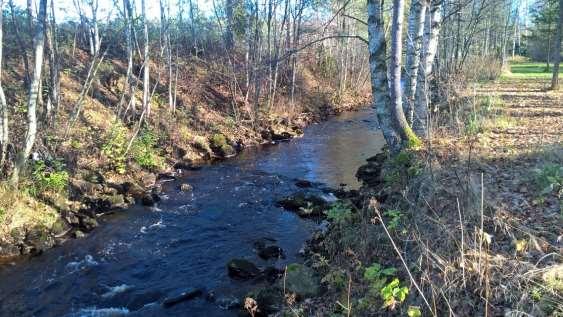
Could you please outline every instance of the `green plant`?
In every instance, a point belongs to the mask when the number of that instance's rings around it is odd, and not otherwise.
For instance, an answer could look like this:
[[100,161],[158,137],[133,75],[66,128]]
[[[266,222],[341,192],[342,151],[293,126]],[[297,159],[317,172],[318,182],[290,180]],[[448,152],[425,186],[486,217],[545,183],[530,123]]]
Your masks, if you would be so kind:
[[353,215],[352,210],[350,206],[346,204],[341,202],[336,202],[338,203],[333,204],[329,209],[324,212],[328,220],[338,225],[341,225],[351,221],[353,219]]
[[413,177],[419,175],[423,169],[422,162],[417,159],[415,152],[407,150],[404,150],[399,153],[390,159],[385,168],[383,176],[385,187],[391,187],[405,183],[409,177]]
[[540,198],[553,193],[560,196],[563,190],[563,165],[552,163],[547,163],[540,167],[533,169],[532,183],[534,184],[537,193]]
[[474,111],[472,111],[467,118],[466,122],[465,123],[465,134],[470,135],[476,135],[483,132],[483,124],[480,116],[478,112]]
[[409,306],[407,312],[407,316],[410,317],[422,317],[422,313],[420,307],[416,306]]
[[126,167],[126,151],[128,143],[127,132],[126,128],[119,124],[114,124],[110,131],[105,138],[106,142],[102,145],[101,150],[102,154],[107,157],[110,161],[110,165],[116,172],[121,174],[125,173]]
[[33,186],[36,193],[43,192],[48,190],[56,192],[62,192],[67,187],[69,179],[69,175],[65,168],[64,162],[61,160],[54,160],[49,162],[49,164],[42,160],[39,160],[34,162],[32,173],[32,177],[34,182]]
[[381,289],[380,293],[384,303],[383,307],[388,307],[393,310],[396,306],[396,305],[402,303],[406,298],[408,294],[409,290],[406,286],[400,286],[400,282],[398,278],[394,278],[391,282]]
[[404,215],[401,211],[397,210],[388,210],[384,212],[384,215],[390,219],[387,223],[387,228],[391,230],[395,230],[398,229],[401,220]]
[[397,269],[392,267],[388,268],[384,268],[378,263],[374,263],[365,269],[363,276],[365,280],[369,282],[370,286],[370,290],[376,292],[380,291],[385,285],[389,277],[391,277],[396,273]]
[[156,134],[152,130],[145,128],[141,132],[137,138],[133,141],[131,152],[133,160],[142,167],[148,169],[158,168],[163,165],[162,158],[158,155],[156,147],[157,146],[158,138]]
[[345,272],[341,270],[335,270],[331,271],[327,274],[321,279],[321,282],[328,284],[330,288],[338,290],[343,289],[346,287],[347,283],[347,278]]

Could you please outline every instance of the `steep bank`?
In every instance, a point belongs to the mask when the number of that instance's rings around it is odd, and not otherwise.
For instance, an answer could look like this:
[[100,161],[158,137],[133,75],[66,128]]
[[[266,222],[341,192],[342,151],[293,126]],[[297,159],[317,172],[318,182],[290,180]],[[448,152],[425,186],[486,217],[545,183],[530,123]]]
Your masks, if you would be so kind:
[[[117,116],[125,75],[125,67],[119,59],[108,58],[101,63],[91,89],[82,95],[83,85],[81,79],[87,76],[89,61],[87,54],[80,50],[69,52],[62,72],[62,100],[53,132],[47,133],[40,129],[33,165],[17,191],[4,184],[0,213],[0,258],[8,258],[24,254],[36,254],[63,241],[69,237],[81,237],[97,226],[97,218],[107,213],[122,210],[135,203],[151,206],[159,199],[160,182],[173,178],[184,169],[191,169],[202,163],[234,156],[242,149],[298,136],[309,123],[322,120],[341,111],[357,109],[367,104],[366,94],[360,90],[335,98],[336,91],[332,83],[319,77],[313,67],[304,69],[292,105],[290,96],[282,91],[271,106],[257,116],[242,92],[232,93],[229,89],[230,80],[219,60],[212,62],[190,57],[183,61],[179,73],[176,111],[172,113],[165,101],[167,77],[159,75],[151,100],[152,111],[145,124],[138,126],[138,108],[126,115]],[[22,71],[15,60],[8,60],[7,83],[12,83],[7,92],[10,104],[25,105],[25,91],[15,83],[20,82]],[[12,112],[14,144],[20,143],[24,135],[25,108],[21,107]],[[73,124],[72,114],[81,109],[78,119]],[[135,100],[140,103],[142,92],[138,89]],[[242,112],[233,111],[233,105]],[[11,148],[10,155],[14,155],[15,150]]]
[[308,264],[315,269],[322,282],[324,295],[296,302],[287,294],[283,309],[318,316],[441,316],[451,314],[463,316],[560,316],[563,312],[562,204],[563,162],[562,144],[563,118],[562,93],[544,91],[548,82],[537,78],[521,78],[508,74],[497,81],[471,87],[450,113],[436,114],[442,122],[450,122],[447,128],[435,132],[431,144],[424,150],[403,153],[392,159],[383,153],[372,158],[357,173],[364,184],[360,191],[343,193],[340,202],[324,212],[331,226],[316,234],[307,252]]

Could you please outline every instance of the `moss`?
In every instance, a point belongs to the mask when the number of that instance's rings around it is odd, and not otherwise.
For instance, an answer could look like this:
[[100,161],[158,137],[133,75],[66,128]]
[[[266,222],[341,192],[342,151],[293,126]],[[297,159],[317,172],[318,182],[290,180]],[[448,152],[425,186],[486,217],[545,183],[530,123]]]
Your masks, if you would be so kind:
[[211,148],[220,155],[224,157],[230,155],[234,153],[234,150],[232,146],[228,143],[227,139],[223,134],[217,133],[212,136],[210,141],[211,145]]
[[405,132],[407,140],[406,139],[406,144],[405,144],[407,149],[418,149],[422,146],[423,142],[421,140],[414,132],[411,128],[407,128]]

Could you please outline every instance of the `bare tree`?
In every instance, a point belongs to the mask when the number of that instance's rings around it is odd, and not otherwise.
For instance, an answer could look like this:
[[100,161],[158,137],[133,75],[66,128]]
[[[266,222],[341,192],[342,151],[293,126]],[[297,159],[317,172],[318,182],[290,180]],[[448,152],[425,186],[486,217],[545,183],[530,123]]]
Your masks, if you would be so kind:
[[143,64],[143,98],[142,103],[143,111],[146,112],[146,116],[149,117],[151,112],[150,105],[150,70],[150,61],[149,40],[147,15],[146,6],[146,0],[141,0],[142,12],[143,29],[144,41],[144,50],[143,55],[144,59]]
[[563,0],[559,0],[559,14],[557,27],[557,31],[555,41],[556,41],[555,50],[554,62],[553,73],[551,84],[551,90],[559,90],[559,73],[561,57],[561,49],[563,21]]
[[47,35],[47,44],[49,55],[50,92],[47,104],[46,119],[47,124],[50,125],[54,123],[59,106],[60,98],[60,58],[57,40],[57,28],[55,14],[54,0],[51,0],[50,7],[51,5],[51,12],[49,21],[46,27]]
[[37,103],[43,65],[44,48],[45,30],[46,18],[47,0],[40,0],[39,5],[39,10],[37,18],[37,23],[35,23],[34,44],[34,68],[29,90],[27,110],[27,131],[23,150],[17,156],[15,166],[12,175],[12,183],[17,184],[19,180],[19,174],[25,165],[27,158],[30,154],[35,142],[37,131]]
[[[0,148],[1,146],[0,155],[0,168],[4,166],[6,155],[7,149],[7,145],[9,141],[9,134],[8,109],[6,99],[3,88],[1,79],[2,71],[3,43],[3,14],[0,14]],[[0,12],[3,12],[4,6],[4,0],[0,0]]]
[[420,54],[424,32],[424,26],[426,13],[428,4],[427,0],[413,0],[411,4],[409,15],[409,21],[407,33],[406,48],[406,63],[405,67],[406,73],[404,94],[405,92],[404,104],[405,114],[409,123],[413,123],[414,109],[414,99],[416,90],[417,80],[420,62]]
[[442,21],[441,3],[435,0],[431,3],[429,15],[427,14],[424,39],[423,44],[423,49],[421,53],[420,69],[418,73],[418,82],[416,87],[414,116],[413,123],[413,128],[417,135],[426,137],[428,132],[429,100],[428,96],[429,92],[429,82],[435,57],[437,52],[439,35]]

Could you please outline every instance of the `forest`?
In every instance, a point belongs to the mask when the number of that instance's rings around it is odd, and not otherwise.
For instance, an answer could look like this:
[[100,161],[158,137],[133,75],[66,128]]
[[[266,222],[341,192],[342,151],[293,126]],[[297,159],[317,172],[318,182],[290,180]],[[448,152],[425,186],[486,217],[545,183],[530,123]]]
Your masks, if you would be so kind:
[[393,316],[563,316],[563,108],[560,65],[562,56],[563,0],[5,0],[0,0],[0,316],[9,316]]

